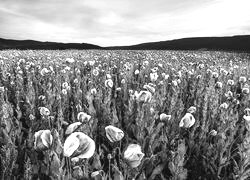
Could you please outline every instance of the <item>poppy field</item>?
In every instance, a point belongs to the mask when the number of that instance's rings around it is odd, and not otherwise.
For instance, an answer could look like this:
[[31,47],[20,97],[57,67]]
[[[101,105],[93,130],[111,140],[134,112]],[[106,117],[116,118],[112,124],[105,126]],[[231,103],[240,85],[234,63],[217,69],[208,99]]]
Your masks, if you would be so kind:
[[210,51],[117,51],[95,50],[78,51],[76,50],[58,51],[5,50],[0,52],[0,168],[0,179],[5,180],[31,180],[35,179],[68,180],[88,179],[93,180],[142,180],[227,179],[234,179],[245,180],[250,179],[250,96],[249,92],[250,78],[250,54],[241,53]]

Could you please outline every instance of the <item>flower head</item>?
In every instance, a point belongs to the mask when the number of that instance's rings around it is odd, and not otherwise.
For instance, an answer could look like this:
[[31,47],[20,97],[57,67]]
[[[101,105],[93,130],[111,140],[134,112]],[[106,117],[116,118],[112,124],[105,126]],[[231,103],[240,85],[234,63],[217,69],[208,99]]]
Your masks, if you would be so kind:
[[225,102],[220,105],[220,109],[227,109],[229,105]]
[[141,148],[141,146],[137,144],[130,144],[127,148],[124,153],[124,159],[126,159],[127,160],[129,165],[133,168],[134,168],[140,165],[141,161],[144,156],[144,153],[142,153]]
[[140,72],[137,68],[134,73],[136,75],[138,75]]
[[77,122],[70,124],[67,128],[65,132],[66,136],[67,135],[72,133],[78,128],[83,124],[80,122]]
[[49,70],[47,68],[43,68],[40,73],[42,76],[45,76],[48,72],[49,74]]
[[178,85],[178,81],[177,80],[173,80],[172,82],[173,86],[177,87]]
[[217,131],[213,129],[214,130],[211,130],[209,134],[212,136],[216,136],[217,135]]
[[112,79],[107,79],[105,82],[105,86],[109,88],[112,88],[113,87],[113,83]]
[[221,89],[223,84],[221,83],[223,82],[218,82],[220,81],[216,82],[215,87],[216,88]]
[[246,108],[244,111],[244,114],[243,119],[245,120],[245,124],[248,131],[250,131],[250,108]]
[[67,90],[66,89],[62,89],[62,93],[63,95],[67,95]]
[[140,93],[136,94],[135,92],[135,94],[137,101],[142,102],[146,102],[144,103],[149,102],[150,102],[152,98],[152,93],[148,91],[140,91]]
[[245,83],[247,80],[245,76],[241,76],[239,79],[240,84],[241,83]]
[[50,114],[50,110],[48,108],[44,107],[40,107],[39,110],[41,115],[44,116],[49,116]]
[[179,124],[179,127],[189,128],[193,126],[195,122],[195,119],[191,113],[186,113],[185,115],[181,120]]
[[152,94],[155,93],[155,89],[153,85],[151,85],[152,83],[148,84],[146,84],[142,87],[145,89],[152,93]]
[[40,130],[36,132],[35,131],[34,138],[35,136],[34,149],[44,151],[42,150],[46,150],[49,149],[52,144],[53,138],[51,134],[51,131],[49,130]]
[[233,95],[232,91],[227,91],[229,92],[225,93],[225,96],[229,99],[233,98]]
[[69,63],[74,63],[76,61],[72,58],[66,58],[66,62]]
[[86,159],[90,158],[94,155],[95,149],[95,143],[90,137],[85,134],[81,132],[75,132],[71,134],[70,134],[65,141],[63,150],[64,154],[64,156],[73,158],[72,159],[72,161],[77,161],[80,159]]
[[110,140],[108,141],[113,142],[120,141],[124,136],[124,132],[120,129],[111,125],[105,127],[106,137]]
[[97,92],[96,88],[92,88],[90,91],[92,95],[96,95],[97,93]]
[[248,87],[244,87],[243,89],[242,87],[242,93],[246,95],[247,94],[249,94],[249,88]]
[[93,74],[94,76],[98,76],[99,75],[99,71],[96,67],[94,70],[93,68]]
[[192,114],[196,112],[196,110],[197,110],[195,106],[191,106],[187,111],[187,112]]
[[125,84],[126,82],[125,78],[124,80],[123,78],[121,81],[121,84]]
[[220,75],[216,72],[213,72],[212,75],[213,78],[218,78],[219,76]]
[[90,120],[91,116],[83,112],[79,112],[77,116],[78,121],[82,122],[85,123],[83,122],[88,122]]
[[170,120],[171,119],[171,115],[168,115],[164,113],[160,114],[160,121],[165,121],[165,122]]
[[153,83],[154,82],[158,79],[158,75],[157,72],[152,72],[154,73],[150,73],[150,79]]

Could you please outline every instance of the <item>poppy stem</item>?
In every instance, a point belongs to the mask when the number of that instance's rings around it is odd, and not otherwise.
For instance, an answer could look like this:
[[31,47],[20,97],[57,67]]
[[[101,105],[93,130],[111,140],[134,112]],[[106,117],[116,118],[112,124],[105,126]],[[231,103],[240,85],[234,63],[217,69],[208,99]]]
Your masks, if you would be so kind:
[[108,160],[109,162],[109,173],[108,177],[109,175],[109,180],[111,180],[111,176],[110,178],[111,175],[110,170],[110,166],[111,162],[110,164],[110,159]]

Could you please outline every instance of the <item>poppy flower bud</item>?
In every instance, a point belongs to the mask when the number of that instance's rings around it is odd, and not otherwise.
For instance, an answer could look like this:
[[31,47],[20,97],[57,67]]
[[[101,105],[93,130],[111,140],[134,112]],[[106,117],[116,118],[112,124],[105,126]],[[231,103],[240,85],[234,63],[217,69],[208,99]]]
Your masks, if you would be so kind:
[[44,151],[42,150],[46,150],[49,149],[52,144],[53,138],[51,134],[51,131],[49,130],[40,130],[36,132],[35,131],[34,138],[35,136],[34,149]]
[[109,140],[111,142],[116,142],[121,140],[124,136],[124,132],[120,129],[111,125],[105,127],[106,136]]

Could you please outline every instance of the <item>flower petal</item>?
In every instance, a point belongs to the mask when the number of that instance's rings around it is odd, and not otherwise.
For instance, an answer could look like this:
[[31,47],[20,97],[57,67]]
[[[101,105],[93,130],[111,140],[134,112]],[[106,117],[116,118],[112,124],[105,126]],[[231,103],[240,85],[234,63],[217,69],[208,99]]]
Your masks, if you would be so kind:
[[64,152],[64,156],[69,157],[75,152],[80,145],[79,139],[76,136],[76,134],[72,133],[66,140],[64,144],[63,150]]

